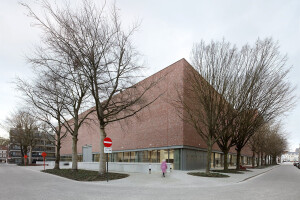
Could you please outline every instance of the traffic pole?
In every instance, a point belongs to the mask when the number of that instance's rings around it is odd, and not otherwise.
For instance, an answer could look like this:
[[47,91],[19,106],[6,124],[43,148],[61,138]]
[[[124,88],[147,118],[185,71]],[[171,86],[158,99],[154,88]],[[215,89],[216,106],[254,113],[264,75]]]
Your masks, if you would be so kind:
[[44,165],[44,172],[45,170],[45,157],[43,157]]
[[108,152],[107,155],[107,171],[106,169],[107,177],[107,183],[108,181]]

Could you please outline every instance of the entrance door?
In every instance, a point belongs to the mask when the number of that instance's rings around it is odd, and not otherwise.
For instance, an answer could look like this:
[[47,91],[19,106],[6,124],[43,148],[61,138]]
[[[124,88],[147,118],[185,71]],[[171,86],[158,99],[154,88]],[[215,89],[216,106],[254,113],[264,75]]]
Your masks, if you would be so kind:
[[92,162],[92,147],[91,145],[87,145],[82,147],[83,157],[83,162]]

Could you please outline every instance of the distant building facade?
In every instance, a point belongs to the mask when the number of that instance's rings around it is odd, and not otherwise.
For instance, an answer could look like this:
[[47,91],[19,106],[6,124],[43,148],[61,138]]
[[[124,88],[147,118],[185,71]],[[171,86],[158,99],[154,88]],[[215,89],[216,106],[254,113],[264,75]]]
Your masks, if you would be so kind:
[[7,146],[0,146],[0,162],[7,162],[8,154],[8,150]]
[[[173,169],[182,170],[200,169],[206,167],[206,157],[211,155],[211,167],[222,167],[224,158],[222,151],[218,147],[216,143],[213,147],[213,153],[207,156],[207,148],[206,144],[196,131],[187,123],[178,116],[178,111],[165,99],[175,99],[177,96],[177,89],[181,91],[183,95],[187,95],[184,93],[187,82],[187,73],[193,68],[184,58],[138,83],[143,84],[153,80],[159,79],[159,77],[165,77],[163,81],[159,82],[148,94],[154,96],[164,92],[164,96],[158,99],[153,103],[138,113],[138,117],[131,117],[130,120],[123,120],[109,124],[106,128],[107,136],[112,139],[112,153],[109,158],[111,162],[131,162],[154,163],[159,163],[163,160],[173,164]],[[99,134],[100,130],[96,123],[83,124],[78,133],[78,142],[77,147],[78,151],[79,161],[96,162],[99,160],[99,142]],[[69,133],[62,141],[61,156],[62,160],[71,160],[72,148],[72,137]],[[241,154],[241,165],[250,165],[252,153],[246,144]],[[230,166],[235,166],[237,157],[235,147],[231,147],[228,158]]]
[[[55,150],[54,139],[47,134],[39,131],[34,132],[34,146],[32,150],[32,162],[34,163],[37,161],[43,161],[43,157],[41,156],[42,152],[46,152],[47,154],[46,160],[51,161],[55,160]],[[9,153],[8,162],[11,163],[17,163],[15,164],[21,163],[23,158],[22,157],[20,144],[16,141],[16,138],[18,133],[17,129],[11,129],[10,132],[10,138]],[[29,159],[29,148],[27,155]]]
[[283,154],[281,158],[283,162],[293,162],[300,161],[300,157],[299,148],[297,148],[296,147],[295,152],[288,152],[284,154]]

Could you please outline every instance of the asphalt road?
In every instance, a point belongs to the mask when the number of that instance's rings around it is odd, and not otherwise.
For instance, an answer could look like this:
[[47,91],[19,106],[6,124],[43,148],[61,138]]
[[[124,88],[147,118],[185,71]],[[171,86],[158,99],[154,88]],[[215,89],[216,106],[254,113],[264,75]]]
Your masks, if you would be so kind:
[[[191,187],[188,185],[179,188],[169,187],[146,187],[139,185],[107,185],[103,182],[99,183],[91,182],[79,182],[66,179],[52,175],[11,165],[6,165],[2,164],[0,167],[0,200],[16,200],[20,199],[41,200],[72,200],[95,199],[99,200],[110,199],[116,200],[143,199],[172,199],[170,200],[179,199],[228,199],[232,200],[251,199],[294,200],[300,200],[300,170],[291,165],[282,165],[271,170],[265,173],[240,183],[230,184],[219,186],[206,186],[205,184]],[[164,183],[162,178],[162,185]]]

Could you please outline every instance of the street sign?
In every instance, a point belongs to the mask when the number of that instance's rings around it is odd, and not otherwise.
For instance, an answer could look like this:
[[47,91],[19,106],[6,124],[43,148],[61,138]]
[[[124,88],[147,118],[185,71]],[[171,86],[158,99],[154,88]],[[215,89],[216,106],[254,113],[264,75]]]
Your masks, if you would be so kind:
[[26,159],[29,157],[26,155],[23,157]]
[[41,156],[42,154],[42,158],[43,156],[44,158],[48,155],[47,154],[46,152],[42,152]]
[[108,181],[108,153],[112,153],[112,147],[111,149],[112,144],[112,140],[108,137],[106,137],[105,139],[104,137],[103,143],[105,147],[104,148],[104,153],[106,153],[107,157],[107,163],[106,161],[107,168],[106,172],[107,178],[107,183]]
[[105,137],[107,138],[104,138],[103,142],[105,147],[111,147],[112,143],[112,141],[109,137]]
[[104,153],[112,153],[112,148],[110,147],[104,147]]
[[42,152],[42,154],[41,154],[43,158],[44,164],[44,172],[45,170],[45,158],[47,155],[47,153],[46,152]]

